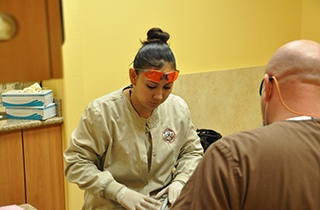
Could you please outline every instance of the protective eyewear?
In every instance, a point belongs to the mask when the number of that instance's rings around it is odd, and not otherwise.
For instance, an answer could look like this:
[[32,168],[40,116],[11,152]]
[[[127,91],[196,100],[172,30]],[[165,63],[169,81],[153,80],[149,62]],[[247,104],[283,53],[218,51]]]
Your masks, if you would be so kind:
[[154,82],[158,82],[164,78],[170,83],[174,82],[178,77],[180,71],[176,70],[168,72],[158,71],[160,70],[156,70],[134,69],[137,70],[145,72],[143,73],[145,77]]

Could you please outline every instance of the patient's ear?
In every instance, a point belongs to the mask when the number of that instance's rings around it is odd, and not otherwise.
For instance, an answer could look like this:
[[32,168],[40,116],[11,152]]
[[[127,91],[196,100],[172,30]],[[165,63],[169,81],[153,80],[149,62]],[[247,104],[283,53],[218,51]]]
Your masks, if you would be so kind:
[[270,100],[272,92],[272,83],[269,75],[267,74],[265,74],[264,77],[264,85],[265,85],[264,89],[265,93],[263,97],[265,98],[263,98],[267,103]]

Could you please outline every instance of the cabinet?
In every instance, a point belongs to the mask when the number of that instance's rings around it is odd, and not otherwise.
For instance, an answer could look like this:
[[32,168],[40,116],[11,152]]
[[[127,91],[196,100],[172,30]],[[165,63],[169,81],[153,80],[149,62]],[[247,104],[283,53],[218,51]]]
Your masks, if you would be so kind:
[[0,206],[14,204],[19,204],[28,203],[38,209],[55,210],[65,210],[65,204],[64,182],[63,167],[63,158],[61,124],[10,132],[0,133]]
[[62,19],[61,0],[16,0],[13,2],[10,0],[0,0],[0,12],[12,18],[16,24],[16,34],[9,40],[0,41],[0,83],[35,81],[39,81],[54,78],[62,78],[62,55],[61,51],[63,39],[63,28]]
[[0,206],[10,204],[18,204],[25,203],[25,192],[23,159],[22,138],[20,130],[15,132],[11,132],[0,134],[0,172],[1,170],[0,177]]

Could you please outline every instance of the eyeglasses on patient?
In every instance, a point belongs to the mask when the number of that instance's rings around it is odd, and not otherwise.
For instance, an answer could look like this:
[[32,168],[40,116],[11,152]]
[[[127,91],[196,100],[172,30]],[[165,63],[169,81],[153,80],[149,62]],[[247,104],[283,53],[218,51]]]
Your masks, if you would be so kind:
[[[260,97],[262,94],[262,92],[264,84],[264,79],[262,79],[260,86],[259,93]],[[270,81],[274,80],[274,76],[269,76],[269,81]]]
[[141,71],[145,72],[143,73],[145,77],[154,82],[158,82],[164,78],[170,83],[174,82],[178,77],[179,73],[179,70],[176,70],[168,72],[164,72],[159,70],[147,69],[139,69],[135,68],[135,70]]

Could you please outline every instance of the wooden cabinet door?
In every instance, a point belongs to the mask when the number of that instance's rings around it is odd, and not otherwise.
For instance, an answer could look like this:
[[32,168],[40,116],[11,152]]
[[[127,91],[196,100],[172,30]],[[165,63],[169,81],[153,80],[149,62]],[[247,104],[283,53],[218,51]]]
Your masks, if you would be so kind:
[[21,131],[17,131],[11,132],[0,133],[0,206],[25,203],[25,188],[24,175],[23,156],[22,137]]
[[49,24],[50,47],[51,71],[51,78],[61,78],[63,77],[63,73],[62,66],[63,66],[62,59],[62,45],[64,41],[64,26],[63,22],[62,5],[62,0],[47,0],[47,8]]
[[17,30],[16,34],[12,39],[5,41],[0,41],[0,83],[34,81],[38,81],[62,76],[61,51],[62,40],[61,25],[61,15],[60,0],[15,0],[14,2],[10,0],[0,0],[0,11],[13,17],[16,22]]
[[26,188],[27,202],[38,209],[55,210],[64,210],[65,206],[64,197],[65,199],[64,188],[63,159],[61,125],[53,125],[55,126],[40,127],[42,128],[23,130],[23,140],[25,160],[25,170]]

